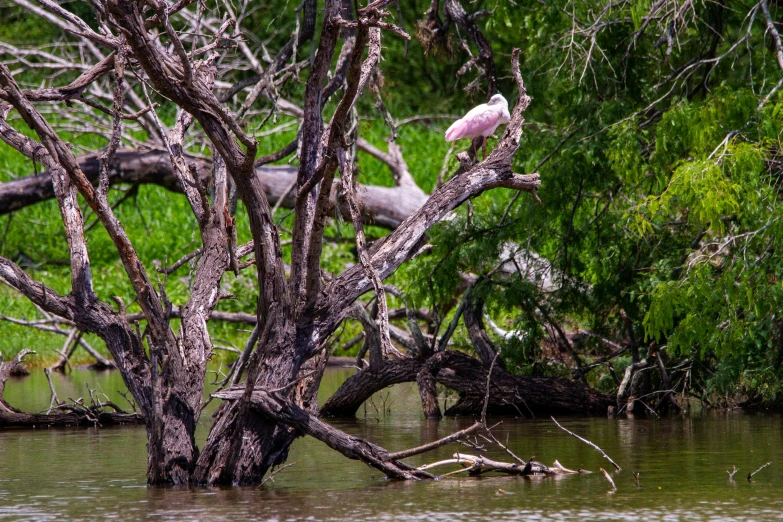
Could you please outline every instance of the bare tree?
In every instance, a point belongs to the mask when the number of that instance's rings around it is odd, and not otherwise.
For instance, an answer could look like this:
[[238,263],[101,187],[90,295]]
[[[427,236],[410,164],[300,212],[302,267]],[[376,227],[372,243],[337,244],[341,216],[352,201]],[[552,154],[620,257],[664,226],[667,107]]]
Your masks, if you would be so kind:
[[[435,380],[444,380],[448,364],[471,367],[464,380],[484,375],[465,400],[481,402],[487,370],[479,361],[439,349],[433,350],[409,314],[410,338],[390,327],[383,280],[420,251],[432,226],[470,198],[498,186],[534,194],[540,183],[537,174],[519,175],[510,170],[529,102],[514,51],[511,65],[519,91],[511,121],[495,150],[481,164],[460,153],[461,169],[427,198],[416,186],[395,144],[384,154],[362,140],[351,117],[357,100],[376,72],[384,32],[408,39],[407,33],[387,20],[389,0],[375,0],[354,12],[348,2],[326,0],[314,60],[297,61],[297,51],[316,34],[316,1],[304,0],[297,30],[273,60],[263,64],[244,40],[241,26],[248,2],[237,13],[227,4],[210,12],[189,2],[95,0],[96,27],[53,2],[16,0],[19,5],[53,23],[68,35],[68,46],[52,67],[74,67],[82,74],[68,85],[25,89],[22,71],[0,63],[0,139],[47,170],[33,177],[0,187],[2,209],[14,209],[53,195],[57,199],[70,251],[71,292],[63,296],[36,280],[11,260],[0,257],[0,278],[52,317],[53,325],[97,334],[105,343],[147,426],[149,484],[258,484],[269,469],[284,462],[293,439],[303,433],[314,435],[349,457],[358,458],[396,478],[432,476],[385,457],[385,450],[354,439],[317,421],[316,391],[329,354],[326,342],[342,322],[355,316],[357,298],[372,290],[377,295],[378,317],[360,317],[365,327],[380,334],[366,336],[374,375],[414,362],[405,379],[420,381],[431,404]],[[153,181],[184,192],[199,228],[201,247],[187,259],[197,259],[189,300],[176,308],[143,264],[108,198],[113,181]],[[215,348],[206,325],[222,295],[220,285],[224,274],[253,266],[257,271],[258,309],[235,319],[256,324],[225,391],[216,395],[224,400],[204,447],[197,448],[193,434],[201,412],[207,363]],[[128,314],[121,302],[115,310],[94,290],[80,195],[113,240],[142,314]],[[385,214],[384,223],[395,231],[369,247],[363,241],[363,218],[383,215],[383,205],[372,205],[373,193],[354,184],[353,161],[356,146],[383,159],[394,169],[399,189],[406,189],[410,208]],[[336,206],[353,220],[361,263],[327,280],[320,269],[325,225]],[[296,140],[282,149],[259,157],[258,143],[246,123],[258,99],[272,101],[271,113],[284,110],[302,120]],[[78,157],[57,131],[82,125],[109,137],[107,148]],[[271,204],[291,206],[295,213],[290,274],[286,270]],[[500,397],[545,389],[551,383],[523,381],[503,372],[496,391],[485,395],[508,405],[525,402]],[[231,196],[234,190],[248,212],[253,242],[237,246]],[[588,404],[595,410],[606,407],[609,398],[565,380],[566,402]],[[279,88],[309,65],[302,108],[280,99]],[[481,48],[482,71],[494,91],[494,61],[471,17],[468,33]],[[144,130],[154,151],[121,150],[122,143],[135,146],[128,130]],[[175,105],[178,116],[169,130],[155,112],[159,104]],[[194,135],[209,145],[211,160],[191,153]],[[299,168],[265,166],[297,152]],[[394,361],[392,339],[411,348],[411,354]],[[324,104],[340,90],[343,94],[325,124]],[[37,137],[28,139],[12,122],[13,111]],[[458,20],[466,15],[456,1],[448,0],[449,17]],[[253,75],[230,84],[222,81],[234,71],[252,71]],[[64,103],[78,105],[81,116],[59,117]],[[478,339],[484,327],[480,320],[473,327]],[[252,254],[252,263],[237,261]]]

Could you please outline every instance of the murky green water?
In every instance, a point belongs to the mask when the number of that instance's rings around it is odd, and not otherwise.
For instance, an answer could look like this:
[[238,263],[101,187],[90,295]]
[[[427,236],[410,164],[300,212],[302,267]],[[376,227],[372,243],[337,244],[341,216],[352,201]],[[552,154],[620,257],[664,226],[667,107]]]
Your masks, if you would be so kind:
[[[450,477],[437,482],[400,483],[389,481],[359,462],[349,461],[311,438],[298,440],[288,462],[297,462],[261,488],[193,489],[150,489],[145,486],[146,437],[143,427],[100,429],[0,431],[0,520],[280,520],[319,519],[342,520],[659,520],[754,520],[783,519],[783,419],[777,415],[722,413],[689,418],[653,419],[558,419],[565,425],[601,446],[625,469],[613,476],[619,491],[610,495],[608,484],[600,474],[553,478],[481,477]],[[415,388],[400,385],[356,419],[334,421],[339,428],[396,450],[436,439],[471,423],[471,419],[453,419],[432,423],[423,421]],[[566,467],[596,470],[609,464],[591,448],[560,431],[548,420],[505,419],[494,431],[516,454],[550,463],[557,458]],[[100,374],[77,370],[70,379],[55,379],[60,398],[87,397],[86,385],[103,391],[119,405],[123,400],[116,392],[122,385],[116,372]],[[41,409],[49,405],[48,385],[42,375],[9,382],[5,397],[20,408]],[[466,447],[452,446],[408,460],[415,464],[448,458],[455,450],[470,452]],[[351,371],[330,369],[325,377],[322,392],[326,398]],[[743,477],[769,460],[773,462],[749,483]],[[740,470],[736,482],[729,482],[726,472],[735,463]],[[642,489],[635,488],[630,471],[640,471]],[[492,449],[489,457],[507,461],[503,452]],[[209,420],[207,415],[199,435],[203,440]],[[377,414],[386,406],[392,413]]]

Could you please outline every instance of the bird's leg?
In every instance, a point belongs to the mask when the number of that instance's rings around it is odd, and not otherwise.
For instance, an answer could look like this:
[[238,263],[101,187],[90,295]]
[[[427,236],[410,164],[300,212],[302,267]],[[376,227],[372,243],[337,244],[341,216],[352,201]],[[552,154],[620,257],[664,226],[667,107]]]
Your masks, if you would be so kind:
[[475,145],[475,139],[471,139],[471,143],[473,152],[473,156],[474,160],[477,160],[477,153]]
[[482,161],[486,160],[486,141],[487,139],[485,135],[483,138],[482,149],[483,159]]

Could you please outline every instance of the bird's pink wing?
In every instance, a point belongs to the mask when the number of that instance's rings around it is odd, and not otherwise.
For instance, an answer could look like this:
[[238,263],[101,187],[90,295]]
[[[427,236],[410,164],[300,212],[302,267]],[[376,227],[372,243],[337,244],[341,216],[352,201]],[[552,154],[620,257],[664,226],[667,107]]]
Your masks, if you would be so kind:
[[503,112],[495,107],[482,104],[469,111],[463,118],[457,121],[449,127],[446,133],[446,141],[448,142],[463,138],[473,138],[484,135],[491,134],[490,130],[494,130],[498,125]]
[[445,136],[446,142],[451,142],[461,138],[466,137],[467,124],[464,118],[459,120],[458,120],[451,125],[446,132]]
[[471,110],[463,119],[466,123],[466,129],[465,136],[473,138],[483,135],[490,129],[496,127],[501,114],[495,107],[484,105]]

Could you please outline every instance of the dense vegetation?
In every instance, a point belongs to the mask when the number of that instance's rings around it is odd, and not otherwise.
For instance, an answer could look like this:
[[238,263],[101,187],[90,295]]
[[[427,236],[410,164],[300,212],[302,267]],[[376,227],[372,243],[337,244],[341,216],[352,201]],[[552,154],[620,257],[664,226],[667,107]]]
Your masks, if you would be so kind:
[[[406,291],[416,306],[431,310],[431,332],[448,325],[465,286],[465,274],[475,274],[472,292],[485,300],[487,313],[500,327],[493,335],[510,369],[520,373],[579,376],[572,367],[587,365],[622,346],[627,351],[586,373],[591,384],[613,392],[628,364],[655,357],[677,370],[668,376],[646,371],[647,385],[724,406],[745,398],[755,405],[777,405],[783,400],[782,250],[777,240],[783,232],[780,200],[783,57],[779,34],[780,5],[742,0],[728,4],[682,0],[597,1],[549,0],[483,0],[470,5],[471,10],[488,10],[475,20],[493,48],[500,91],[513,100],[508,55],[514,46],[522,49],[522,73],[533,102],[526,114],[527,123],[515,170],[542,174],[541,205],[503,189],[483,194],[430,233],[431,249],[388,281]],[[400,24],[421,37],[408,43],[389,37],[384,39],[382,99],[397,122],[418,115],[430,115],[398,126],[396,139],[417,183],[428,192],[436,185],[446,154],[451,151],[441,135],[452,119],[436,116],[461,114],[487,97],[484,76],[461,68],[469,59],[458,30],[434,38],[425,26],[427,2],[400,2]],[[185,199],[152,185],[139,185],[117,209],[149,270],[167,265],[198,246],[199,238]],[[35,278],[66,294],[69,286],[68,254],[56,203],[49,200],[0,219],[0,254],[34,270]],[[116,294],[130,304],[133,293],[106,232],[98,225],[88,232],[97,293],[106,299]],[[58,31],[16,7],[5,6],[0,40],[24,47],[58,39]],[[65,338],[0,321],[0,347],[6,356],[26,347],[38,350],[43,360],[55,358]],[[267,47],[280,48],[297,22],[294,10],[277,11],[273,2],[249,13],[243,27],[265,37],[269,24],[281,28]],[[350,225],[334,219],[326,235],[336,239],[325,246],[324,269],[336,272],[356,260]],[[363,136],[381,148],[390,133],[368,90],[358,104]],[[238,299],[219,304],[221,310],[248,310],[255,301],[251,274],[224,277],[224,288]],[[0,146],[0,182],[31,174],[36,167],[6,146]],[[33,318],[37,310],[4,285],[0,290],[2,315]],[[367,155],[360,155],[361,183],[391,184],[388,168]],[[241,348],[246,328],[217,323],[209,325],[217,343]],[[296,125],[259,138],[262,155],[280,148],[296,136]],[[167,295],[175,304],[185,298],[189,280],[185,268],[167,280]],[[107,139],[74,131],[64,135],[75,147],[102,145]],[[359,325],[349,324],[332,340],[336,355],[359,330]],[[512,275],[496,269],[511,256],[529,261]],[[305,70],[300,81],[286,82],[280,94],[302,93]],[[240,242],[250,238],[241,207],[237,227]],[[278,210],[284,236],[294,221],[286,209]],[[470,351],[468,335],[459,327],[452,341]],[[66,6],[89,19],[88,3],[72,2]],[[281,115],[267,125],[279,126],[294,120]],[[379,227],[367,227],[371,237],[388,233]],[[115,201],[126,195],[120,189],[109,196]],[[458,164],[450,155],[446,172]],[[24,81],[36,84],[35,70]],[[161,113],[171,123],[175,114]]]

